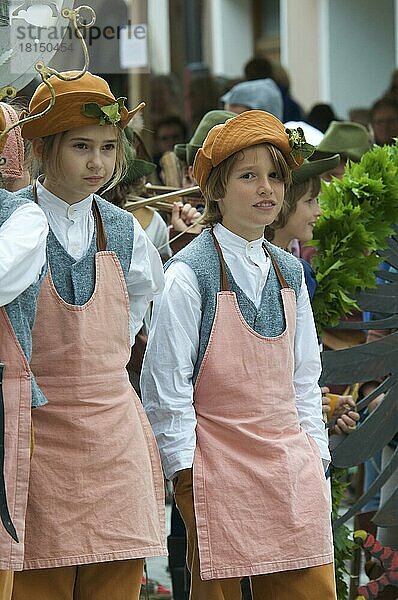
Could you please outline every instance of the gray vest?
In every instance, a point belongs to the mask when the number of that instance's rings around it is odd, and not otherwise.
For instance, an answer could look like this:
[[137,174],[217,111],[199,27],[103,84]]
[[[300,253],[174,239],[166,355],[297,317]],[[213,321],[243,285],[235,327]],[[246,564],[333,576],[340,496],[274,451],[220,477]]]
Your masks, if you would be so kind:
[[[220,264],[217,252],[209,230],[204,230],[201,234],[166,263],[165,270],[173,262],[179,260],[187,264],[195,272],[202,300],[202,317],[200,333],[198,358],[194,370],[195,381],[207,347],[215,315],[217,293],[221,289],[220,276]],[[279,336],[285,330],[285,320],[282,300],[280,292],[281,287],[272,263],[266,283],[263,290],[261,303],[258,309],[236,283],[232,276],[230,269],[226,265],[229,287],[235,293],[240,310],[247,324],[260,335],[271,337]],[[283,250],[267,242],[270,249],[287,283],[295,291],[297,299],[301,287],[302,277],[301,265],[297,259]]]
[[[47,245],[48,259],[54,284],[59,295],[69,304],[82,305],[88,301],[94,291],[95,283],[95,255],[97,251],[96,240],[96,228],[88,252],[81,258],[76,260],[69,255],[59,242],[50,228]],[[125,278],[130,268],[133,249],[134,231],[134,223],[133,216],[126,211],[117,207],[98,196],[94,196],[96,201],[103,221],[108,240],[107,250],[115,252],[120,262]],[[22,190],[26,194],[27,190],[33,200],[32,190],[31,187]]]
[[[41,283],[47,269],[44,269],[39,280],[30,286],[16,298],[4,307],[6,311],[16,336],[29,363],[31,357],[32,347],[32,340],[31,331],[33,326],[36,313],[37,299]],[[0,227],[6,221],[17,208],[30,201],[26,198],[17,196],[2,189],[0,191]],[[37,384],[32,374],[31,376],[32,392],[32,407],[37,407],[46,404],[47,401]],[[7,357],[0,357],[5,364],[7,361]]]

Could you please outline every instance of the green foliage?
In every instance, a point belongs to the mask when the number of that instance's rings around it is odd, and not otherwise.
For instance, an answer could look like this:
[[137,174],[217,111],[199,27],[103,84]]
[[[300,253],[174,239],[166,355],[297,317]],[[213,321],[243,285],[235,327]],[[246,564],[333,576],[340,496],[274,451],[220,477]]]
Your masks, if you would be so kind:
[[102,106],[94,102],[87,103],[82,106],[81,111],[85,116],[92,118],[99,118],[99,125],[114,125],[121,120],[121,111],[124,105],[126,98],[120,97],[113,103],[108,105]]
[[[353,559],[353,553],[357,545],[352,538],[352,532],[345,524],[333,531],[334,543],[335,571],[337,594],[338,600],[346,600],[348,597],[348,592],[347,577],[350,573],[346,565]],[[347,485],[347,470],[335,467],[332,464],[331,469],[332,509],[333,521],[339,517],[338,513]]]
[[335,179],[328,185],[322,184],[322,192],[320,198],[323,214],[318,220],[311,245],[315,246],[317,253],[313,260],[318,286],[313,302],[314,317],[319,332],[328,327],[336,326],[340,319],[350,314],[358,307],[353,297],[358,291],[376,286],[375,271],[382,259],[375,252],[386,247],[387,238],[393,234],[392,226],[398,222],[398,145],[381,147],[375,146],[364,155],[359,163],[349,163],[341,180]]

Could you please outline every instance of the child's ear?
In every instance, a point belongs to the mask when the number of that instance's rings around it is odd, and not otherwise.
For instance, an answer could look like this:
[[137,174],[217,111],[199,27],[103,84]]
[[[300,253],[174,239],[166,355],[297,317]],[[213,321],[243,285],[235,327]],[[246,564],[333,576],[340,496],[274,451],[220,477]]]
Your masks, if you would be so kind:
[[43,149],[43,138],[34,138],[31,143],[33,153],[36,159],[42,159]]

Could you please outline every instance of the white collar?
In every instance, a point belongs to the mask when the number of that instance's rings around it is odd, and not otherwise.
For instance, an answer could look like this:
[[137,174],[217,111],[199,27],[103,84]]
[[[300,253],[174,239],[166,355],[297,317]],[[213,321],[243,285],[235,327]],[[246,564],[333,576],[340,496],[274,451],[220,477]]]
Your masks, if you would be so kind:
[[250,251],[255,253],[260,252],[264,254],[262,247],[264,238],[262,237],[255,240],[249,241],[232,232],[220,223],[217,223],[214,227],[214,232],[221,246],[229,251],[241,254],[246,254]]
[[41,207],[48,212],[56,214],[65,218],[74,220],[85,215],[91,211],[93,196],[92,194],[80,201],[71,205],[66,202],[55,195],[48,190],[41,184],[39,180],[36,180],[36,185],[38,200]]

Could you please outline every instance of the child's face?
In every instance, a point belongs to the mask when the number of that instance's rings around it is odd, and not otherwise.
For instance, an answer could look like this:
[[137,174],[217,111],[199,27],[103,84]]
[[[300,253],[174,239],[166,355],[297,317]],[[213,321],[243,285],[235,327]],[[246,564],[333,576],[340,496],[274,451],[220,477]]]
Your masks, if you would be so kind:
[[313,229],[317,220],[322,213],[317,198],[314,198],[312,190],[310,188],[297,202],[295,212],[290,216],[287,223],[281,232],[290,240],[297,239],[302,242],[307,242],[313,239]]
[[49,191],[70,204],[81,201],[92,193],[96,192],[108,182],[112,176],[115,167],[117,142],[118,137],[116,127],[112,125],[101,126],[97,125],[76,128],[66,132],[59,146],[59,163],[62,169],[55,177],[45,174],[44,185]]
[[222,224],[233,232],[247,240],[253,240],[262,237],[265,226],[271,224],[277,216],[281,208],[284,195],[284,183],[279,177],[275,165],[267,148],[261,144],[242,150],[243,158],[238,158],[230,172],[224,198],[219,200],[219,206],[222,216]]

